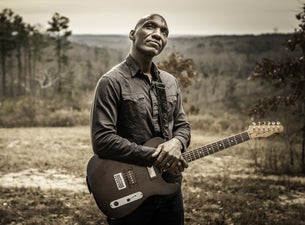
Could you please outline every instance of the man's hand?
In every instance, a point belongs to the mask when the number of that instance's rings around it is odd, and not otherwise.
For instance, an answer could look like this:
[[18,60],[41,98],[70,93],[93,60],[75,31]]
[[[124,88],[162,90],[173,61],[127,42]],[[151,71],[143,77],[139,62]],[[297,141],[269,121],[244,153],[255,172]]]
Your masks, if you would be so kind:
[[182,145],[180,141],[176,138],[172,138],[172,139],[159,145],[158,146],[156,150],[152,155],[152,157],[156,157],[156,161],[155,161],[154,165],[158,167],[163,171],[167,171],[174,174],[178,174],[184,171],[184,169],[188,167],[186,160],[182,157],[181,153]]

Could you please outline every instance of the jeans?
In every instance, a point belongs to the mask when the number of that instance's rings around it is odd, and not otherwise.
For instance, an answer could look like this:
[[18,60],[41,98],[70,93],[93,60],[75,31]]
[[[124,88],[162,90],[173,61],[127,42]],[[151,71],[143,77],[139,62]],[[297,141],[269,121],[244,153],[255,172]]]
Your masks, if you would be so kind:
[[167,196],[152,196],[147,199],[133,212],[129,215],[125,217],[117,219],[111,218],[107,218],[109,225],[184,225],[184,212],[183,199],[182,194],[180,190],[174,194]]

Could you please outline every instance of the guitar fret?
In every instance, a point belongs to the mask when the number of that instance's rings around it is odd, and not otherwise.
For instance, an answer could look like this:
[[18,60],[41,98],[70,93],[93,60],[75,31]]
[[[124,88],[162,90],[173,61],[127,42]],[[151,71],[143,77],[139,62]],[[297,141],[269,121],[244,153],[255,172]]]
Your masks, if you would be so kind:
[[207,150],[208,154],[210,154],[214,153],[213,149],[211,145],[207,145]]
[[196,159],[194,155],[193,151],[190,151],[190,154],[192,161]]
[[207,147],[205,146],[202,147],[202,148],[204,156],[208,155]]
[[220,151],[219,150],[218,145],[215,143],[212,144],[213,148],[214,152]]
[[190,154],[188,154],[188,162],[189,162],[193,161]]
[[236,144],[240,143],[238,141],[238,135],[234,135],[233,138],[234,136],[235,142]]
[[184,152],[183,157],[184,155],[184,159],[188,162],[191,162],[192,161],[190,157],[189,152]]
[[231,146],[232,146],[236,144],[236,142],[234,138],[235,137],[229,137],[229,140],[228,138],[230,145]]
[[250,136],[249,136],[248,132],[243,132],[242,135],[244,141],[246,141],[250,140]]
[[196,149],[194,150],[193,151],[194,159],[199,159],[198,150]]
[[198,150],[200,158],[204,156],[204,154],[202,150],[202,148],[199,148]]
[[188,152],[187,157],[187,161],[190,162],[192,161],[191,157],[188,151],[187,154]]
[[199,155],[201,159],[204,155],[203,150],[202,152],[202,148],[199,148]]
[[194,155],[196,159],[199,159],[200,157],[199,153],[197,152],[199,151],[194,150]]
[[195,150],[194,152],[193,150],[193,160],[196,160],[197,159],[196,154]]
[[229,148],[231,146],[228,138],[226,138],[222,140],[223,144],[224,144],[225,148]]
[[205,149],[206,155],[212,154],[212,152],[210,153],[207,145],[206,147],[205,145]]
[[241,135],[239,134],[237,135],[235,135],[235,137],[237,144],[243,142],[242,139]]
[[222,140],[218,141],[217,143],[219,150],[221,150],[225,149],[224,145],[222,141]]
[[241,133],[239,134],[241,142],[239,143],[245,142],[244,138],[243,137],[243,133]]

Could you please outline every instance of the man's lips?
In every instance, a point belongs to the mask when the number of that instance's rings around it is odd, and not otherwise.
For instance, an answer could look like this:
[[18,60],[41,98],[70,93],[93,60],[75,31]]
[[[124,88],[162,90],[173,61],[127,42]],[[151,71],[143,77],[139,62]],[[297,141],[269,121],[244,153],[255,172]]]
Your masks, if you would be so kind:
[[161,46],[161,44],[159,42],[150,40],[146,42],[150,45],[150,46],[155,47],[159,49]]

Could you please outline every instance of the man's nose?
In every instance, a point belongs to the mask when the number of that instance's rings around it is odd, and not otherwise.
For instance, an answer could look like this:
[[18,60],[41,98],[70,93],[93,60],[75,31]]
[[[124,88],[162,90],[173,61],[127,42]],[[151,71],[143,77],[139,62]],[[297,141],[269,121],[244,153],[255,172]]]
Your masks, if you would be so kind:
[[154,28],[153,37],[154,37],[158,39],[162,38],[161,37],[161,29],[160,28],[156,28],[155,30]]

